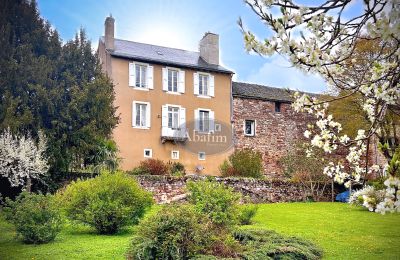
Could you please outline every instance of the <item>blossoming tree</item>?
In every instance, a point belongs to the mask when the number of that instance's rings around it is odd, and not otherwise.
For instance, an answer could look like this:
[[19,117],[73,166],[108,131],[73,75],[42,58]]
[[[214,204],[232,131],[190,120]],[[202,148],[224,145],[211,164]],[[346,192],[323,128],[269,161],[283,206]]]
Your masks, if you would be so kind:
[[[305,137],[310,139],[310,148],[307,155],[311,155],[314,148],[319,148],[330,154],[341,146],[348,147],[349,152],[346,158],[347,162],[345,167],[344,163],[328,163],[323,172],[339,183],[343,183],[348,186],[355,181],[359,181],[368,170],[377,170],[378,166],[369,167],[361,161],[367,151],[367,144],[370,138],[381,131],[381,124],[389,110],[400,104],[400,2],[396,0],[363,1],[363,11],[351,17],[346,11],[350,8],[351,0],[327,0],[312,6],[301,5],[291,0],[245,0],[254,12],[271,30],[272,34],[266,39],[260,40],[239,21],[244,37],[246,50],[269,56],[275,53],[286,56],[294,67],[306,72],[317,73],[325,79],[329,87],[336,90],[347,91],[348,95],[333,97],[327,100],[320,100],[305,94],[296,93],[293,108],[297,111],[307,112],[314,115],[317,119],[316,124],[312,126],[304,133]],[[356,138],[351,138],[341,133],[342,127],[327,111],[330,101],[358,94],[362,96],[362,106],[368,117],[369,125],[367,129],[359,129]],[[396,171],[390,171],[391,167],[387,167],[388,179],[384,182],[387,187],[384,200],[376,208],[376,212],[400,211],[400,180]],[[358,62],[354,52],[356,44],[359,40],[368,41],[380,40],[380,48],[374,54],[374,62],[368,66],[357,67]],[[351,66],[358,70],[357,77],[345,71]]]
[[31,179],[38,179],[46,173],[48,169],[48,162],[44,155],[46,148],[46,140],[43,133],[39,131],[39,140],[37,144],[31,136],[17,135],[13,135],[9,128],[0,134],[0,176],[7,177],[12,186],[23,186],[26,190],[30,191]]

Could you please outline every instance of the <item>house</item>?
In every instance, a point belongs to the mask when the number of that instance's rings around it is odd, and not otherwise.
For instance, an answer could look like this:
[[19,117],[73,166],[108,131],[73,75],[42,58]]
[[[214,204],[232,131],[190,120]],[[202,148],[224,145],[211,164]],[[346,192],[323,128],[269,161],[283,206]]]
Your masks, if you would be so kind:
[[274,178],[279,177],[282,173],[282,169],[279,164],[279,159],[286,154],[289,149],[297,142],[304,140],[303,133],[307,128],[307,124],[313,121],[313,117],[305,113],[297,113],[290,107],[293,100],[291,94],[287,90],[280,88],[276,88],[255,84],[239,82],[232,82],[233,106],[233,113],[234,145],[235,149],[249,148],[257,150],[262,153],[264,171],[266,175]]
[[112,80],[115,86],[115,105],[121,120],[113,132],[113,137],[119,147],[119,156],[122,160],[122,169],[127,170],[132,169],[147,158],[156,158],[164,161],[181,162],[189,173],[205,173],[213,175],[219,174],[218,167],[232,151],[232,129],[231,125],[232,113],[232,96],[231,89],[233,72],[221,66],[219,59],[219,36],[212,33],[206,33],[199,43],[199,51],[195,52],[146,44],[114,38],[114,18],[108,16],[105,21],[105,36],[100,38],[98,52],[103,69]]

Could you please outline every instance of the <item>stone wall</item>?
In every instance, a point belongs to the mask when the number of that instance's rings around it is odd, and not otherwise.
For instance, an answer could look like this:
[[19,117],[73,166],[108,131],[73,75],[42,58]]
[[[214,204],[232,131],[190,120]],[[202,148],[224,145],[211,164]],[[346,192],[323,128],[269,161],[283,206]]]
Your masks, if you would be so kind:
[[[231,187],[236,191],[241,193],[249,198],[251,202],[256,203],[279,202],[288,202],[303,201],[305,200],[304,193],[301,187],[295,183],[289,181],[277,180],[272,181],[266,180],[261,180],[242,178],[231,178],[209,177],[192,175],[194,176],[179,177],[163,176],[135,176],[135,177],[144,189],[153,193],[153,196],[156,202],[161,204],[175,201],[184,200],[186,197],[186,192],[185,190],[187,181],[194,181],[203,180],[207,178],[212,178]],[[322,201],[331,201],[331,186],[327,184]]]
[[[262,154],[264,171],[267,176],[275,178],[282,176],[282,170],[278,162],[281,157],[285,155],[290,148],[294,143],[304,139],[303,134],[307,128],[307,124],[312,121],[312,117],[304,113],[296,113],[291,107],[290,103],[281,103],[281,112],[275,112],[275,102],[264,100],[234,97],[233,100],[234,140],[235,149],[249,148],[259,150]],[[244,136],[244,121],[247,120],[255,120],[256,129],[255,136]]]

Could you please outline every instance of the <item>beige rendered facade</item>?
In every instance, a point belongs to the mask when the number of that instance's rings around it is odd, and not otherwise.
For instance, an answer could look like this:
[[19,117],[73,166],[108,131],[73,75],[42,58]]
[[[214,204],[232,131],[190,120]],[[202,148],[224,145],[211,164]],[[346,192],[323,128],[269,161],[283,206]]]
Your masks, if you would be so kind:
[[[172,162],[178,161],[184,164],[187,172],[214,175],[219,175],[218,167],[232,151],[231,118],[232,95],[231,90],[232,82],[232,73],[215,63],[219,62],[219,57],[211,57],[212,64],[204,61],[214,54],[218,55],[218,36],[211,34],[206,34],[202,41],[211,39],[211,47],[212,53],[207,53],[208,58],[202,59],[202,53],[192,52],[119,40],[113,38],[113,18],[107,18],[105,25],[106,30],[104,38],[100,38],[98,52],[104,70],[113,81],[115,88],[115,104],[120,121],[113,133],[113,137],[119,147],[119,156],[122,160],[122,169],[130,170],[147,158],[154,158]],[[209,138],[223,132],[218,141]],[[208,143],[213,143],[220,147],[209,147]],[[195,59],[198,54],[198,63],[194,63]],[[182,55],[182,62],[179,62],[179,55]],[[202,144],[197,145],[196,140]],[[221,126],[225,128],[222,132]]]

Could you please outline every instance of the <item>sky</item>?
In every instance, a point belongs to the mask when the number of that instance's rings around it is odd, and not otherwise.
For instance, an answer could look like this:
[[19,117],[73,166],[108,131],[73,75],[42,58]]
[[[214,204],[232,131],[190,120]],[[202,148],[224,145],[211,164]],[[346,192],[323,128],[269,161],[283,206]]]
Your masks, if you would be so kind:
[[246,26],[261,39],[268,35],[268,30],[245,3],[241,0],[87,0],[70,0],[66,1],[38,0],[38,6],[42,17],[47,20],[56,28],[64,42],[72,38],[80,28],[84,28],[94,48],[96,50],[99,37],[104,35],[104,19],[111,14],[115,19],[115,38],[195,51],[198,51],[198,42],[207,31],[219,34],[220,40],[220,56],[222,65],[234,71],[234,81],[256,83],[274,87],[288,88],[317,93],[326,91],[326,85],[323,79],[317,75],[307,75],[292,67],[285,57],[275,55],[271,57],[262,57],[258,55],[247,53],[244,48],[243,37],[237,24],[240,16]]

